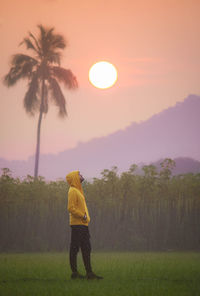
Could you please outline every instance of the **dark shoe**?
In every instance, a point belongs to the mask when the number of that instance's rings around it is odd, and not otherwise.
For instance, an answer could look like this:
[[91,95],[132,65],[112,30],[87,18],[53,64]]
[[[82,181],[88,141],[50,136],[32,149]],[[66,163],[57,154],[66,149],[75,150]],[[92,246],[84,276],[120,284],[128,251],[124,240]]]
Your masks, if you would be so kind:
[[89,280],[96,279],[100,280],[98,279],[103,279],[103,277],[99,276],[92,272],[88,273],[87,274],[87,279]]
[[82,275],[77,272],[73,272],[71,275],[71,279],[83,279],[86,277]]

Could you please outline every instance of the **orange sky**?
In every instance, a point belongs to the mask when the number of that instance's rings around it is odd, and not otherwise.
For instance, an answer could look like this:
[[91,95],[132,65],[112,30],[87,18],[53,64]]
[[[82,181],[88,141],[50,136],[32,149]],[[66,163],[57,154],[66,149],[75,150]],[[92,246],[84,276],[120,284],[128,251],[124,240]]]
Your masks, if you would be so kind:
[[[130,1],[76,0],[72,1],[60,0],[28,0],[8,1],[0,0],[0,15],[1,53],[0,77],[2,78],[9,70],[9,60],[12,54],[22,52],[23,48],[17,46],[27,34],[27,31],[31,31],[37,35],[36,25],[40,23],[44,25],[55,27],[56,31],[64,35],[69,42],[69,47],[64,51],[62,66],[71,69],[79,81],[79,89],[73,93],[63,89],[66,96],[69,117],[63,120],[58,118],[55,107],[51,105],[50,110],[42,124],[41,143],[41,153],[56,153],[75,146],[78,142],[105,135],[124,128],[134,121],[140,122],[183,99],[191,93],[200,94],[200,0],[190,0]],[[37,120],[38,116],[31,118],[26,114],[23,108],[23,99],[26,89],[27,82],[19,82],[16,86],[8,89],[0,83],[0,157],[11,159],[24,159],[35,153]],[[88,80],[88,72],[91,65],[99,60],[106,60],[114,64],[118,70],[118,81],[115,86],[107,90],[100,90],[93,87]]]

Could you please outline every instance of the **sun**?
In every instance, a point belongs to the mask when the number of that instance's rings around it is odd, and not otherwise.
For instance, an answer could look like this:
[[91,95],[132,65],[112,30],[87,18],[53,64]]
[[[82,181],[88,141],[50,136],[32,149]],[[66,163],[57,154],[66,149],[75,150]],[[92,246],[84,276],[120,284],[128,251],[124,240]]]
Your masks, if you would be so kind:
[[93,86],[97,87],[95,88],[106,89],[111,87],[116,83],[117,79],[117,71],[113,64],[110,63],[106,61],[100,61],[94,64],[93,64],[89,71],[89,80]]

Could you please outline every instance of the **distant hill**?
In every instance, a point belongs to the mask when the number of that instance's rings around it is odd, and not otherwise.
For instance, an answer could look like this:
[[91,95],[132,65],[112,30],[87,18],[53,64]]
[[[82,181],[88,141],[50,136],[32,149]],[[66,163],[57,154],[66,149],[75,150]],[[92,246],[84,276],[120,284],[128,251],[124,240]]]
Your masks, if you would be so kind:
[[[41,155],[39,170],[40,175],[44,176],[48,179],[64,178],[67,172],[78,169],[87,177],[99,176],[100,172],[107,167],[109,169],[116,164],[120,171],[125,171],[134,163],[152,163],[164,158],[178,159],[179,164],[176,168],[181,166],[186,167],[190,170],[198,171],[200,158],[200,138],[199,134],[200,120],[199,112],[200,108],[200,96],[194,95],[190,95],[184,101],[153,116],[149,119],[140,123],[133,123],[125,129],[116,132],[105,137],[96,138],[88,142],[79,144],[77,147],[62,152],[56,155]],[[0,167],[8,167],[18,176],[25,176],[28,174],[32,175],[34,167],[34,157],[30,157],[27,161],[8,161],[4,159],[0,159]]]
[[[186,174],[191,173],[195,173],[193,174],[200,173],[200,161],[195,160],[191,158],[181,157],[178,158],[175,158],[174,160],[176,164],[176,165],[172,170],[172,175]],[[160,164],[163,160],[163,159],[151,164],[156,166],[158,171],[161,169]]]

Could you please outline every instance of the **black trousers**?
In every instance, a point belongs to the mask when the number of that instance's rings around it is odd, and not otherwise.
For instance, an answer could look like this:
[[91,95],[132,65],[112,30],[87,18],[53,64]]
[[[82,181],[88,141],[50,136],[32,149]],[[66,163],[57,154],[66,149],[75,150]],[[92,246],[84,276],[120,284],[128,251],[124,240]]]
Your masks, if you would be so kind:
[[72,225],[71,228],[71,234],[70,253],[70,264],[72,272],[77,272],[77,255],[79,251],[79,248],[81,248],[81,251],[84,264],[87,273],[92,272],[91,263],[90,257],[91,251],[90,236],[88,226],[80,225]]

